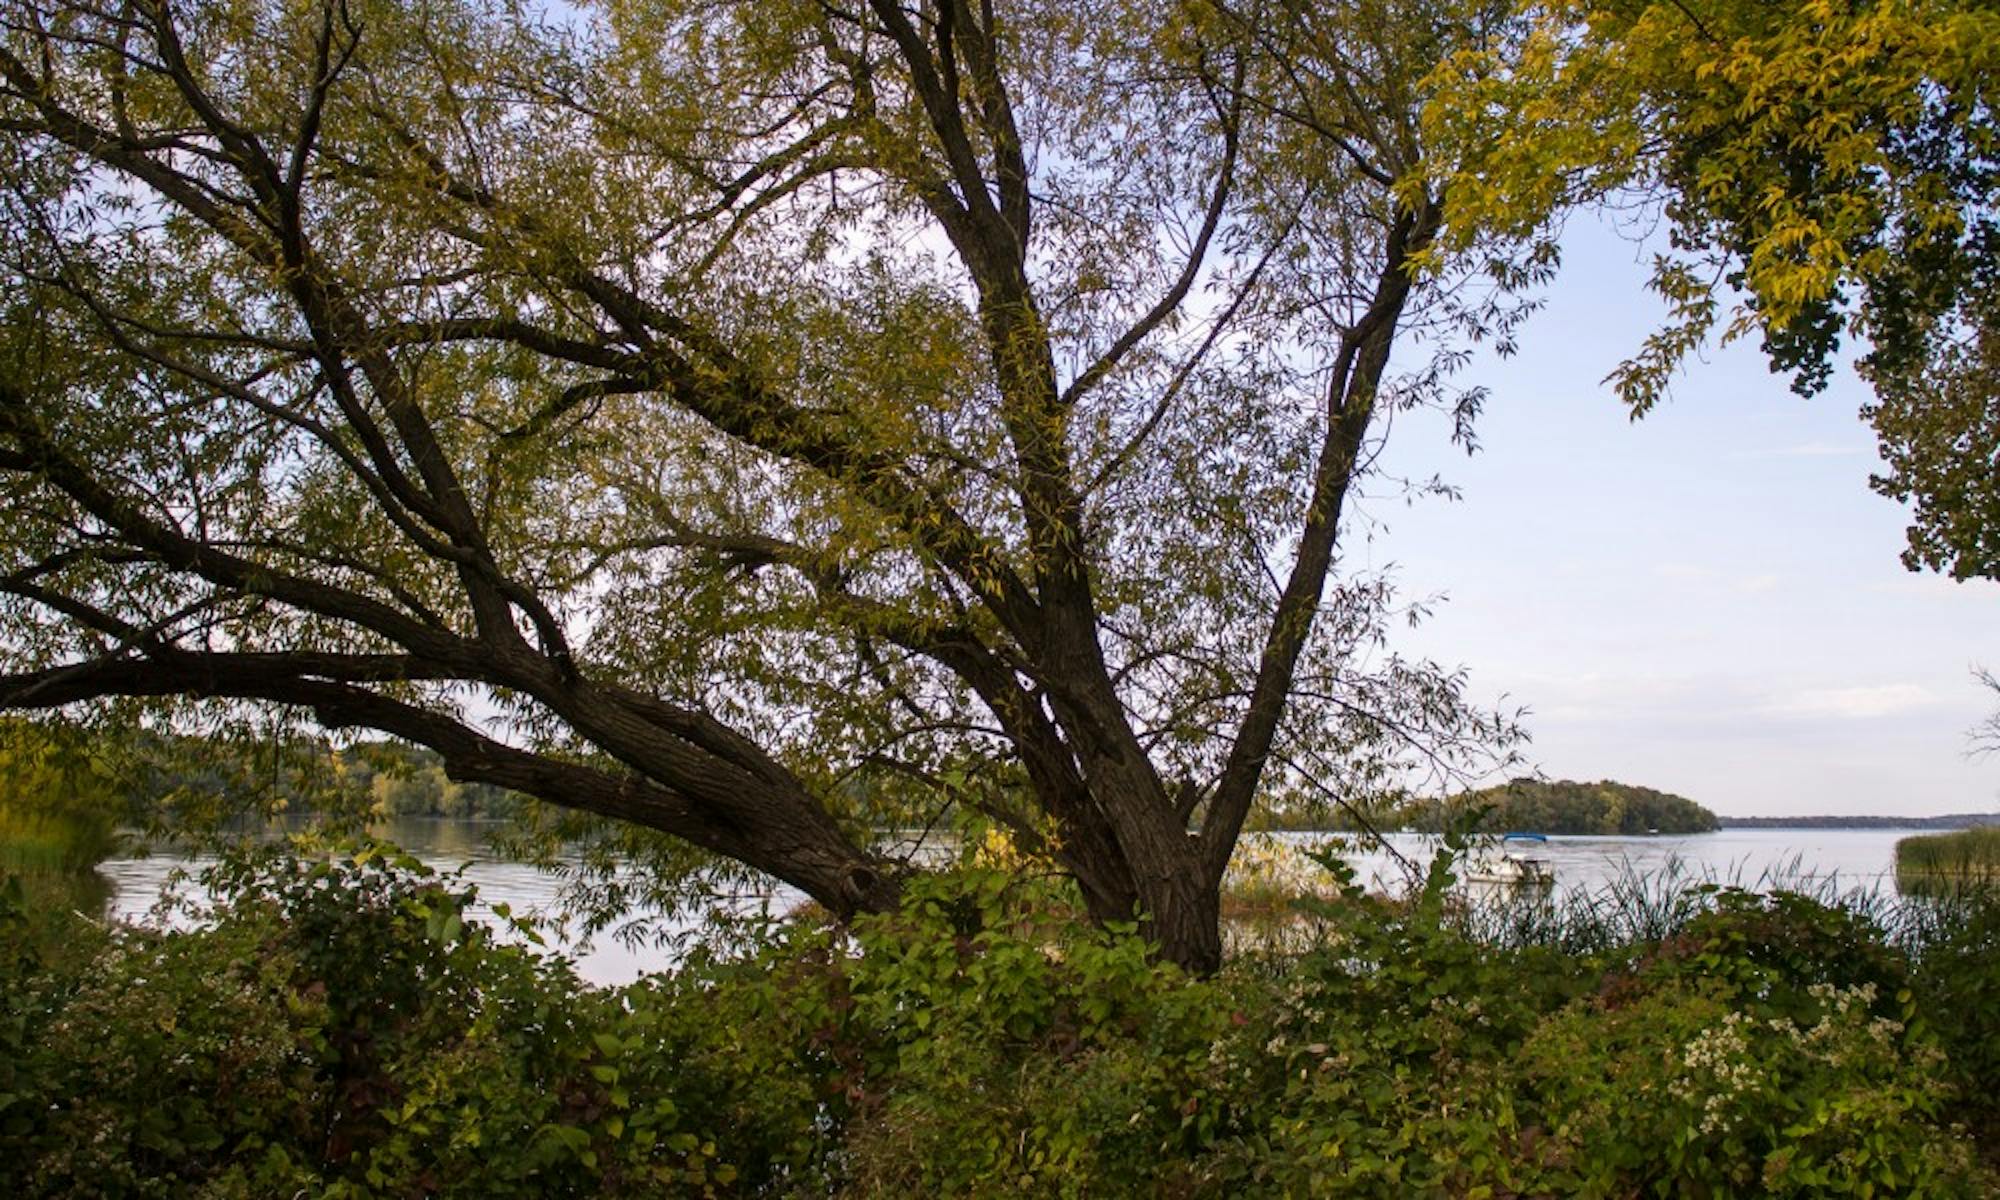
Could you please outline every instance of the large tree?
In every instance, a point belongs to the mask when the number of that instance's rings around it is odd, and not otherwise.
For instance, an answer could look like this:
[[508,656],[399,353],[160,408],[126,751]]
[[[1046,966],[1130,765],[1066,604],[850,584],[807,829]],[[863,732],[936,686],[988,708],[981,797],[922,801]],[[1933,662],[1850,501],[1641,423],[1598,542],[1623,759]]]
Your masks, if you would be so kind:
[[791,883],[840,915],[893,905],[902,867],[871,848],[875,823],[954,803],[984,813],[1072,874],[1097,919],[1142,916],[1168,958],[1201,970],[1219,962],[1218,887],[1248,813],[1284,776],[1459,763],[1505,729],[1461,704],[1456,676],[1387,652],[1385,583],[1336,571],[1355,496],[1393,412],[1417,404],[1477,407],[1445,382],[1460,335],[1505,337],[1545,259],[1437,254],[1443,210],[1419,122],[1428,72],[1489,34],[1487,6],[1420,0],[1301,4],[609,0],[575,9],[479,0],[0,1],[0,306],[2,706],[45,709],[133,696],[287,708],[429,746],[453,774],[652,829]]

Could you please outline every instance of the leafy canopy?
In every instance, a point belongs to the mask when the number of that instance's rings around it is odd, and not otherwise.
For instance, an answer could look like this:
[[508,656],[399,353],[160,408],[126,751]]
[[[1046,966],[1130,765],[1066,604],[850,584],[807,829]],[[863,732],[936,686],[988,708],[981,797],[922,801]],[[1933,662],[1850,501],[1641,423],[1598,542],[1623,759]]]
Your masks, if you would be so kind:
[[1674,0],[1563,0],[1527,4],[1507,37],[1459,51],[1440,72],[1425,119],[1453,212],[1443,244],[1469,245],[1497,228],[1516,238],[1541,238],[1573,203],[1637,197],[1661,204],[1668,247],[1654,258],[1652,285],[1669,304],[1670,319],[1609,379],[1636,415],[1659,401],[1685,358],[1713,335],[1760,338],[1773,370],[1789,374],[1801,395],[1824,388],[1848,337],[1867,348],[1857,366],[1876,394],[1868,410],[1889,469],[1875,488],[1915,506],[1906,563],[1969,577],[2000,577],[2000,216],[1993,201],[2000,178],[2000,132],[1993,107],[2000,74],[2000,10],[1985,0]]
[[225,718],[270,704],[427,745],[455,778],[512,788],[791,881],[838,913],[894,906],[902,869],[872,845],[881,824],[929,826],[970,810],[1054,855],[1104,920],[1145,912],[1181,962],[1213,965],[1215,892],[1246,815],[1281,777],[1313,776],[1348,798],[1481,765],[1512,725],[1462,704],[1458,675],[1389,652],[1390,586],[1344,566],[1361,496],[1394,412],[1437,404],[1468,424],[1482,397],[1450,383],[1467,337],[1509,338],[1546,256],[1444,248],[1424,80],[1456,51],[1488,43],[1509,19],[1500,4],[1374,0],[1328,9],[1285,3],[602,3],[562,9],[475,0],[243,0],[203,5],[13,0],[0,19],[0,519],[5,519],[0,704],[36,709],[123,697],[204,699]]

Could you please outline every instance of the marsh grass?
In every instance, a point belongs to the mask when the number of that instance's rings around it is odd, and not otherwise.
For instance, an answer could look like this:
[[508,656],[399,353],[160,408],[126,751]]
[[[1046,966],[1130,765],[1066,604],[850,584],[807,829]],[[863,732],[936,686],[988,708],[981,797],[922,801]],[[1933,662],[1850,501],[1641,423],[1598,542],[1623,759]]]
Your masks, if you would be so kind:
[[1943,895],[1966,887],[2000,887],[2000,828],[1987,827],[1942,834],[1915,836],[1899,840],[1896,846],[1896,876],[1898,889],[1907,894]]
[[113,891],[111,884],[94,870],[97,863],[119,851],[123,840],[107,818],[92,814],[39,810],[26,812],[0,805],[0,879],[18,886],[19,901],[31,911],[57,920],[54,925],[42,920],[44,938],[63,937],[64,921],[79,916],[93,921],[101,917]]
[[1331,932],[1326,923],[1299,907],[1303,897],[1329,902],[1340,894],[1340,882],[1315,855],[1339,853],[1362,845],[1354,835],[1336,835],[1304,843],[1254,832],[1241,840],[1224,880],[1221,901],[1222,934],[1226,955],[1263,957],[1302,954],[1324,947]]
[[1349,839],[1337,836],[1324,841],[1301,844],[1267,835],[1252,834],[1243,838],[1231,860],[1223,885],[1223,906],[1226,917],[1284,916],[1292,912],[1292,901],[1300,895],[1330,895],[1337,890],[1335,878],[1313,856],[1314,852],[1337,851],[1353,844]]
[[0,869],[22,872],[81,873],[90,871],[97,863],[115,854],[122,841],[109,820],[96,814],[49,811],[24,812],[0,806]]
[[[1593,888],[1528,888],[1478,885],[1451,890],[1445,905],[1446,920],[1475,942],[1511,949],[1541,947],[1569,954],[1592,954],[1666,940],[1679,934],[1697,917],[1715,906],[1717,895],[1727,890],[1795,893],[1866,919],[1894,942],[1907,924],[1917,936],[1917,926],[1937,911],[1934,905],[1922,909],[1880,886],[1852,887],[1836,874],[1813,872],[1799,854],[1749,874],[1739,865],[1721,869],[1676,856],[1644,867],[1626,861],[1608,882]],[[1322,946],[1326,929],[1299,906],[1302,900],[1325,900],[1338,894],[1336,882],[1311,853],[1352,843],[1300,847],[1278,839],[1247,839],[1224,884],[1225,942],[1235,951],[1299,953]],[[1407,893],[1384,896],[1393,904],[1412,904],[1421,880],[1412,877]]]
[[[1459,897],[1451,908],[1451,919],[1469,937],[1488,944],[1512,948],[1544,947],[1572,954],[1586,954],[1666,940],[1683,932],[1691,921],[1714,907],[1718,895],[1729,890],[1793,893],[1848,912],[1881,929],[1886,941],[1916,949],[1953,927],[1953,907],[1886,891],[1879,886],[1845,886],[1839,876],[1811,872],[1797,856],[1748,876],[1739,870],[1718,871],[1675,858],[1644,872],[1627,863],[1619,875],[1598,888],[1538,892],[1519,889]],[[1968,904],[1982,899],[1967,895]]]
[[50,936],[62,936],[67,930],[67,920],[80,917],[93,922],[101,921],[114,890],[110,881],[95,871],[72,872],[64,871],[18,870],[0,867],[0,886],[17,887],[16,900],[29,912],[45,919],[39,922],[54,931]]

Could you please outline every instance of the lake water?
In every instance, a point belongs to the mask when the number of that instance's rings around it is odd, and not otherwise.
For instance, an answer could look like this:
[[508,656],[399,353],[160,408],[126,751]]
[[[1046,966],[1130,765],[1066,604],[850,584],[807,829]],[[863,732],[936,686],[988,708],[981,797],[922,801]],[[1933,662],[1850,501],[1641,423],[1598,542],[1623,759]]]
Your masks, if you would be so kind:
[[[494,853],[488,836],[504,824],[460,819],[397,818],[378,825],[373,832],[398,845],[438,871],[461,871],[463,880],[477,889],[477,903],[468,910],[469,917],[491,918],[493,905],[505,904],[514,915],[553,919],[560,910],[564,876]],[[667,920],[656,911],[638,910],[629,915],[630,929],[650,935],[642,939],[620,938],[614,929],[584,940],[575,929],[544,930],[550,945],[573,956],[580,976],[598,984],[619,985],[672,964],[679,955],[670,938],[689,932],[690,923]],[[107,860],[96,868],[115,888],[106,913],[112,919],[138,923],[185,922],[185,914],[161,910],[163,899],[202,899],[202,890],[194,877],[216,861],[213,857],[158,854]],[[782,887],[768,897],[748,898],[741,908],[750,909],[767,903],[781,913],[804,897]],[[651,934],[666,934],[665,942]]]
[[[1935,830],[1907,829],[1727,829],[1708,834],[1675,836],[1552,836],[1542,844],[1509,843],[1509,851],[1538,858],[1553,868],[1558,888],[1599,889],[1629,871],[1647,876],[1674,867],[1694,875],[1752,887],[1781,883],[1789,887],[1823,880],[1835,890],[1894,890],[1894,846],[1900,839]],[[1401,879],[1401,871],[1387,853],[1348,855],[1363,879],[1386,887]],[[1421,865],[1428,861],[1431,843],[1417,835],[1391,835],[1390,841],[1405,857]]]
[[[1560,836],[1519,852],[1536,856],[1553,867],[1559,889],[1598,889],[1629,871],[1650,875],[1673,867],[1694,875],[1754,887],[1778,881],[1796,887],[1802,879],[1827,880],[1833,888],[1893,891],[1894,843],[1923,829],[1731,829],[1705,835],[1637,837]],[[563,877],[493,854],[486,840],[492,825],[462,820],[399,819],[378,831],[441,871],[463,868],[465,880],[477,887],[482,904],[473,915],[487,916],[487,905],[504,902],[517,913],[552,914],[557,910]],[[107,911],[114,919],[138,922],[162,919],[156,910],[177,872],[198,873],[210,860],[160,855],[109,860],[98,867],[115,889]],[[630,944],[604,932],[587,943],[560,935],[554,941],[575,957],[580,975],[594,982],[617,985],[672,964],[677,954],[672,945]],[[1397,888],[1403,876],[1392,855],[1380,850],[1346,855],[1361,879],[1381,888]],[[1417,835],[1392,835],[1392,845],[1419,866],[1428,860],[1431,843]],[[744,905],[766,904],[781,913],[801,898],[787,888],[766,897],[744,900]],[[1267,844],[1294,845],[1319,840],[1319,834],[1262,835]],[[686,928],[655,920],[654,929],[671,933]],[[639,912],[637,919],[657,918],[658,914]]]

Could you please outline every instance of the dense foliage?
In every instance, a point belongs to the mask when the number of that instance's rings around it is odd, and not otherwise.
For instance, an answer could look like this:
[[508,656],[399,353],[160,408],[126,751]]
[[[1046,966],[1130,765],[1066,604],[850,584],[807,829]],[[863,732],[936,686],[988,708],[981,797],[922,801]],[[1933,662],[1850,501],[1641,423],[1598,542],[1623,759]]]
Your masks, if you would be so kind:
[[450,779],[439,756],[420,747],[388,741],[370,741],[328,752],[330,772],[338,776],[340,786],[366,798],[369,812],[383,816],[506,817],[516,814],[522,798],[490,785]]
[[1486,832],[1529,831],[1549,834],[1618,835],[1702,833],[1720,828],[1723,822],[1708,809],[1686,798],[1641,786],[1605,781],[1591,783],[1520,778],[1495,786],[1467,791],[1445,798],[1411,799],[1386,803],[1367,811],[1346,805],[1331,808],[1307,798],[1296,806],[1278,805],[1260,815],[1257,828],[1364,832],[1404,828],[1430,832]]
[[62,873],[86,871],[112,851],[126,802],[121,783],[85,732],[57,724],[0,717],[0,869],[31,869]]
[[1637,835],[1650,833],[1679,834],[1710,832],[1720,827],[1716,814],[1691,800],[1647,787],[1604,781],[1593,783],[1523,779],[1454,797],[1449,805],[1425,806],[1412,811],[1410,825],[1425,829],[1441,829],[1452,811],[1485,810],[1479,828],[1494,832],[1518,830],[1557,834]]
[[99,912],[109,894],[109,886],[93,869],[122,845],[118,827],[128,804],[120,775],[85,732],[61,724],[0,717],[0,872],[16,903],[51,912]]
[[1866,918],[1795,895],[1710,891],[1670,936],[1588,954],[1471,940],[1435,892],[1398,906],[1352,892],[1310,906],[1317,949],[1243,957],[1205,982],[1154,960],[1128,930],[1093,931],[1062,914],[1075,893],[992,871],[922,882],[900,910],[847,931],[792,924],[740,958],[698,954],[677,970],[616,991],[582,988],[565,967],[468,918],[465,889],[381,851],[234,862],[215,879],[225,903],[204,928],[169,933],[128,930],[62,939],[59,955],[25,934],[18,908],[0,910],[0,1190],[24,1197],[132,1196],[995,1195],[1363,1196],[1560,1194],[1979,1196],[1997,1183],[1974,1149],[1996,1114],[1990,1081],[1999,905],[1972,906],[1924,938],[1893,944]]
[[317,814],[353,821],[390,817],[506,818],[522,813],[523,798],[488,785],[451,780],[435,752],[387,739],[336,745],[325,738],[286,732],[263,738],[225,738],[137,729],[120,730],[118,737],[58,720],[0,719],[0,867],[86,871],[121,844],[121,830],[193,839],[281,814]]

